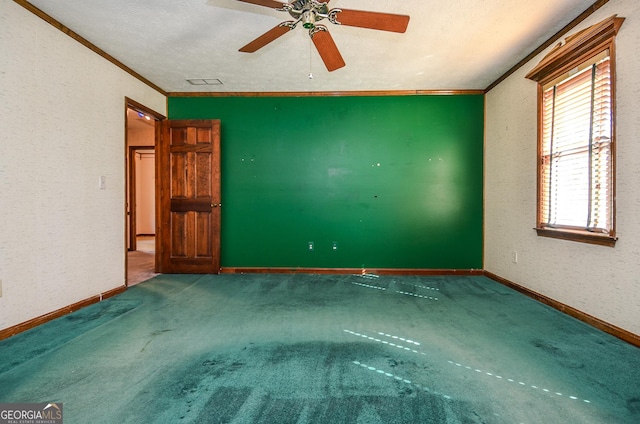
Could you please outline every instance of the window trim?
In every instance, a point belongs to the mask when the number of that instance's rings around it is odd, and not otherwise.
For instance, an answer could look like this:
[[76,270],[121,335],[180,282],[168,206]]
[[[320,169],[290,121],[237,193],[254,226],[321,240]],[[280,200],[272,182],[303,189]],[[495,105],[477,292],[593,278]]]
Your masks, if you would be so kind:
[[[537,138],[537,175],[536,232],[540,236],[614,247],[616,242],[616,103],[615,42],[615,38],[624,20],[614,15],[588,28],[568,37],[554,48],[543,58],[539,64],[528,73],[525,77],[538,83],[537,92],[538,133]],[[542,129],[544,113],[543,104],[544,86],[555,79],[586,62],[608,49],[610,58],[612,127],[611,131],[612,191],[613,201],[611,213],[612,217],[612,227],[610,232],[606,234],[591,232],[587,230],[564,227],[554,228],[543,223],[541,215],[542,187],[541,163],[543,142],[542,137]]]

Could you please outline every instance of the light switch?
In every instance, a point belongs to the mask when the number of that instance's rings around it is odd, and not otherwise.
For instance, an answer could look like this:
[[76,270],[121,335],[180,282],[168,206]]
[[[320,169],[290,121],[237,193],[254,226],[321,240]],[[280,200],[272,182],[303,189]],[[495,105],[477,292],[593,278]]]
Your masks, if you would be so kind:
[[106,188],[106,176],[100,176],[99,179],[99,189],[101,190],[105,190]]

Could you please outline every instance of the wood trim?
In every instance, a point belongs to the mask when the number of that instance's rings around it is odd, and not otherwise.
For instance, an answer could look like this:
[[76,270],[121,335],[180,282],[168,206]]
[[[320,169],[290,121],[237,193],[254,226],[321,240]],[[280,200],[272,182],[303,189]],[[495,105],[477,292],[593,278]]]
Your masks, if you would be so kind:
[[338,91],[316,92],[171,92],[167,93],[167,97],[345,97],[350,96],[354,97],[361,96],[403,96],[426,95],[482,95],[486,92],[483,90],[398,90],[396,91]]
[[[153,117],[156,120],[163,120],[167,117],[160,113],[128,97],[125,97],[125,105],[126,107]],[[125,112],[126,114],[126,109]]]
[[615,15],[566,38],[564,44],[558,45],[540,61],[541,62],[527,74],[526,78],[533,80],[542,84],[564,73],[588,59],[592,56],[604,50],[610,45],[617,34],[624,20]]
[[541,159],[543,156],[543,143],[541,142],[544,117],[544,104],[542,100],[544,95],[543,84],[537,84],[536,91],[536,109],[537,113],[536,122],[536,142],[537,146],[536,151],[536,221],[536,227],[540,227],[543,221],[543,217],[541,205],[543,198],[542,188],[544,183],[542,170],[543,166],[543,163]]
[[[154,143],[156,148],[155,153],[155,182],[154,186],[155,194],[155,249],[154,272],[159,274],[161,271],[161,267],[162,247],[160,242],[162,234],[161,215],[161,204],[163,196],[161,192],[162,188],[161,181],[161,173],[166,171],[160,164],[159,155],[161,155],[161,146],[162,130],[165,120],[157,121],[155,125],[155,141]],[[168,101],[167,103],[167,111],[168,109]]]
[[221,273],[226,274],[258,274],[262,273],[283,274],[364,274],[391,275],[484,275],[484,271],[473,269],[468,270],[436,269],[380,268],[311,268],[289,267],[221,267]]
[[618,238],[605,234],[590,233],[586,231],[573,231],[560,229],[540,228],[535,228],[538,236],[560,239],[570,241],[574,241],[604,246],[613,247],[615,246],[617,239]]
[[0,330],[0,340],[3,340],[38,326],[47,322],[63,316],[93,304],[97,303],[126,291],[127,287],[123,285],[75,303],[16,325],[2,330]]
[[487,98],[486,94],[483,98],[483,132],[482,171],[482,224],[481,251],[482,255],[481,260],[481,264],[483,271],[486,263],[486,246],[485,242],[487,233],[486,228],[487,222],[486,215],[487,206],[486,195],[487,191],[486,187],[487,177],[487,167],[486,163],[487,151]]
[[484,90],[485,94],[494,88],[506,79],[541,53],[579,24],[607,3],[610,0],[597,0],[577,17],[524,58],[492,83]]
[[497,275],[487,271],[483,271],[485,276],[497,282],[515,290],[535,300],[540,302],[596,328],[614,336],[622,340],[635,346],[640,347],[640,336],[609,323],[565,304],[529,289]]
[[[137,231],[136,206],[135,208],[137,194],[136,181],[135,150],[134,146],[129,146],[127,154],[128,173],[127,186],[128,197],[126,210],[128,222],[128,233],[127,235],[129,243],[128,251],[137,251],[136,233]],[[125,275],[128,277],[128,263],[125,263]],[[128,138],[128,125],[125,138]],[[128,287],[128,278],[125,279],[125,283]]]
[[617,234],[617,175],[617,146],[618,144],[617,133],[617,63],[616,40],[614,39],[609,43],[610,57],[615,58],[610,62],[611,92],[611,106],[612,120],[613,124],[611,128],[611,157],[612,187],[612,228],[609,235],[615,242],[618,239]]
[[129,74],[163,95],[167,95],[166,91],[124,64],[103,50],[96,46],[86,39],[73,31],[55,19],[27,1],[25,0],[15,0],[13,1],[21,6],[81,44]]

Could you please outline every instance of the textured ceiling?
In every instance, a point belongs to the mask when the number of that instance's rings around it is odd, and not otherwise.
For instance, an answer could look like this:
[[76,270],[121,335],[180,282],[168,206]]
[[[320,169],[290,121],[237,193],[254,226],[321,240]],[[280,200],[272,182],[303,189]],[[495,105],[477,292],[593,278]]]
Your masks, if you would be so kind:
[[[332,72],[326,70],[306,31],[300,26],[255,53],[240,53],[238,49],[283,21],[291,19],[287,13],[234,0],[31,0],[29,2],[167,92],[264,92],[410,90],[482,90],[589,7],[594,0],[403,0],[330,0],[329,6],[407,15],[411,17],[406,33],[400,34],[326,23],[346,63],[345,67]],[[187,78],[209,78],[222,80],[222,85],[190,85]]]

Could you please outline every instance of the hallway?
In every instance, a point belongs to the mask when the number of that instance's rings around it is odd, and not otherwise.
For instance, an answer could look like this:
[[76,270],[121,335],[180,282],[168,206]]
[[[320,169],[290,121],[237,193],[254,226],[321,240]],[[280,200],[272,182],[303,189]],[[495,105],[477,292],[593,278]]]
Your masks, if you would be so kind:
[[143,281],[150,279],[158,274],[154,272],[155,252],[155,236],[138,236],[136,241],[137,247],[137,251],[128,251],[127,254],[128,258],[127,267],[127,283],[129,287],[133,286]]

